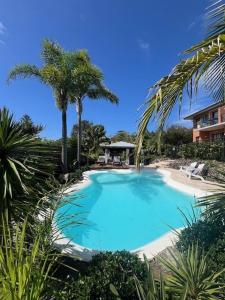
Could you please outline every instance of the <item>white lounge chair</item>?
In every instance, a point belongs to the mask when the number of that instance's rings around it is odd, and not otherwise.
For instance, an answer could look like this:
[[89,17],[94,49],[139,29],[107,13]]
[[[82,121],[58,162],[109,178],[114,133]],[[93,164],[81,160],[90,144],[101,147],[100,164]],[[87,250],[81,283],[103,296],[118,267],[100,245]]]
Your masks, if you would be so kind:
[[121,158],[120,160],[120,156],[114,156],[113,159],[113,165],[122,165]]
[[199,164],[199,166],[193,170],[192,171],[188,171],[187,169],[186,173],[189,179],[191,179],[191,177],[193,177],[201,179],[203,182],[204,180],[204,179],[201,175],[204,168],[205,164]]
[[181,172],[192,171],[195,169],[198,163],[199,162],[194,162],[192,163],[188,166],[180,166],[180,170]]
[[99,156],[97,162],[97,164],[102,165],[106,164],[105,163],[105,156]]

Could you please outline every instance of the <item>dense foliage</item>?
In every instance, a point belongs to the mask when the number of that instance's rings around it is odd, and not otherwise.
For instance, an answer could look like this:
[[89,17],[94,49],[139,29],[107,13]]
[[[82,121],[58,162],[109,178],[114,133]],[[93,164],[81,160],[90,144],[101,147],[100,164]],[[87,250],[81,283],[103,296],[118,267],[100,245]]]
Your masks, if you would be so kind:
[[[204,207],[201,218],[193,221],[181,232],[177,245],[178,251],[173,248],[168,259],[160,257],[159,261],[164,267],[162,274],[157,279],[146,258],[144,263],[135,255],[125,251],[99,253],[78,273],[73,266],[79,265],[75,258],[67,256],[68,265],[59,260],[60,255],[54,245],[56,229],[53,225],[55,209],[63,190],[54,177],[54,147],[58,142],[48,142],[37,139],[38,128],[33,132],[34,126],[27,116],[21,123],[13,121],[13,116],[4,108],[0,112],[0,299],[15,300],[88,300],[132,299],[149,300],[224,300],[225,240],[225,192],[203,197],[198,200],[198,205]],[[208,69],[213,78],[211,82],[217,99],[221,89],[217,70],[218,63],[222,64],[221,57],[225,54],[224,19],[225,6],[219,6],[218,10],[213,10],[213,18],[209,38],[187,52],[193,52],[193,57],[183,60],[172,73],[155,84],[156,93],[148,101],[149,106],[140,124],[138,137],[140,154],[140,145],[144,142],[148,151],[153,153],[172,150],[166,155],[197,157],[205,154],[209,160],[212,155],[219,155],[213,145],[206,148],[199,144],[190,147],[190,130],[175,126],[163,132],[162,127],[174,104],[181,99],[184,87],[187,86],[191,94],[193,75],[197,87],[200,77]],[[70,93],[72,85],[74,88],[74,64],[81,61],[88,62],[87,52],[68,53],[54,43],[45,40],[42,54],[45,65],[41,68],[29,65],[17,66],[10,74],[10,78],[33,76],[52,87],[59,107],[62,112],[63,126],[62,144],[63,152],[62,161],[67,172],[66,149],[66,111],[69,97],[76,97]],[[105,136],[105,129],[100,125],[95,125],[85,122],[83,149],[86,153],[86,157],[90,158],[90,148],[97,153],[100,143]],[[149,119],[155,112],[160,122],[158,134],[145,131]],[[77,78],[80,87],[89,88],[90,77],[82,67]],[[114,140],[123,138],[127,141],[133,141],[134,136],[120,131]],[[164,141],[164,149],[158,149],[158,136]],[[59,275],[60,267],[69,270],[67,276]],[[74,175],[74,181],[82,176],[81,168]],[[77,133],[82,129],[79,124]],[[92,97],[96,98],[95,92]]]
[[[24,133],[20,123],[14,121],[13,117],[5,107],[0,112],[0,216],[5,216],[6,220],[11,219],[17,222],[22,219],[28,214],[32,216],[34,212],[39,213],[36,206],[40,201],[40,197],[43,196],[42,191],[48,192],[49,187],[49,180],[54,177],[52,172],[54,164],[56,164],[55,155],[57,155],[54,150],[45,145],[32,135],[29,135]],[[47,199],[45,202],[46,206],[49,205]]]
[[[99,155],[102,151],[101,147],[100,146],[101,143],[109,142],[109,138],[107,138],[105,129],[103,125],[97,124],[93,124],[93,123],[86,120],[83,120],[81,123],[82,140],[81,141],[81,155],[82,161],[81,159],[80,164],[87,165],[96,161]],[[77,125],[74,125],[72,129],[71,137],[70,142],[71,147],[76,151],[77,147],[77,134],[79,129]],[[75,164],[76,164],[77,160],[76,159],[76,155],[73,154],[73,156]]]
[[136,134],[135,133],[131,133],[121,130],[116,133],[116,134],[111,137],[111,141],[114,142],[124,141],[130,143],[135,143],[136,138]]
[[[115,297],[110,288],[111,283],[116,288],[122,299],[127,300],[137,299],[136,287],[133,275],[135,275],[138,280],[142,281],[146,278],[147,270],[144,262],[141,261],[137,256],[126,251],[118,251],[114,253],[110,252],[101,253],[94,256],[91,262],[87,265],[86,269],[82,271],[76,280],[69,278],[67,283],[62,286],[54,293],[57,300],[63,299],[80,300],[90,299],[93,300],[113,300]],[[72,298],[67,298],[69,293]]]
[[30,135],[38,135],[44,128],[43,126],[38,124],[34,124],[32,120],[29,115],[25,114],[20,120],[21,130],[22,128],[23,133]]
[[162,146],[162,152],[165,156],[175,158],[190,158],[195,159],[210,160],[225,161],[225,152],[224,143],[222,142],[205,142],[203,143],[195,143],[183,144],[179,146],[168,145],[168,144]]

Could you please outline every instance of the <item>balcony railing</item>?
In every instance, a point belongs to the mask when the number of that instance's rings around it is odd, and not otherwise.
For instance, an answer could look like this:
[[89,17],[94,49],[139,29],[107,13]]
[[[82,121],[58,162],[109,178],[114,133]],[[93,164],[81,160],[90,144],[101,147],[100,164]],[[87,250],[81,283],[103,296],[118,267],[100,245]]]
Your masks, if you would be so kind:
[[213,119],[203,120],[205,121],[200,121],[196,124],[196,128],[202,128],[213,125],[218,124],[218,118],[211,118]]

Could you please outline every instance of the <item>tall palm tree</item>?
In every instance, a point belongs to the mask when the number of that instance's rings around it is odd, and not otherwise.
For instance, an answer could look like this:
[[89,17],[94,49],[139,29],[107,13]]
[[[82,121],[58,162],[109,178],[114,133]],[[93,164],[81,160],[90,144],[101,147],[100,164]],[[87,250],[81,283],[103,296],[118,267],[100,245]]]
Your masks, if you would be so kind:
[[68,169],[67,168],[67,117],[68,95],[71,88],[72,80],[72,71],[74,67],[78,60],[82,60],[82,57],[77,57],[77,52],[66,52],[57,44],[48,40],[44,40],[41,54],[43,62],[43,66],[39,68],[35,65],[25,64],[15,66],[11,71],[8,78],[10,80],[15,79],[18,77],[26,78],[30,77],[34,77],[38,78],[41,82],[51,87],[53,91],[57,106],[61,112],[62,118],[62,155],[61,153],[62,169],[63,173],[67,173]]
[[184,52],[189,58],[184,59],[172,69],[170,74],[160,79],[153,87],[150,92],[150,95],[146,103],[146,108],[139,124],[137,140],[137,150],[136,163],[139,167],[143,137],[150,119],[154,118],[158,120],[158,127],[162,130],[167,119],[176,103],[181,107],[183,100],[184,89],[186,89],[190,97],[192,97],[193,92],[197,93],[200,80],[201,78],[205,83],[207,88],[211,93],[215,101],[224,101],[225,97],[225,23],[225,5],[222,0],[215,2],[218,4],[211,6],[207,14],[208,22],[208,29],[206,38],[202,41]]
[[116,104],[118,103],[118,99],[116,95],[111,92],[103,83],[103,75],[101,71],[95,66],[90,62],[90,59],[86,51],[79,51],[86,59],[81,61],[74,69],[72,73],[73,73],[73,89],[70,95],[70,99],[71,103],[75,103],[76,107],[77,117],[78,123],[77,152],[77,158],[78,166],[80,166],[81,152],[81,140],[82,136],[81,129],[81,124],[82,118],[81,118],[83,110],[83,102],[85,98],[89,98],[95,100],[104,99]]

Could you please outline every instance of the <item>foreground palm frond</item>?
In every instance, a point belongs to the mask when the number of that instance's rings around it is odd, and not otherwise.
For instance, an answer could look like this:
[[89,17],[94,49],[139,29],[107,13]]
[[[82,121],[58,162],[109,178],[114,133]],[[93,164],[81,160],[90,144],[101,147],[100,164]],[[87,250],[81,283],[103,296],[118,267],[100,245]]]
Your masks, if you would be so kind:
[[166,281],[170,290],[179,295],[186,294],[186,299],[199,300],[211,300],[222,299],[222,291],[225,286],[225,284],[219,282],[219,278],[225,270],[216,273],[212,273],[208,266],[207,261],[208,256],[201,253],[200,248],[196,245],[192,245],[187,251],[186,253],[176,253],[176,255],[170,250],[170,254],[172,258],[172,262],[161,258],[160,260],[163,264],[168,270],[172,274],[167,277]]
[[225,193],[223,192],[219,193],[215,193],[217,194],[208,195],[200,198],[198,198],[197,206],[200,207],[204,207],[206,208],[204,214],[207,216],[213,216],[214,219],[224,220],[225,218]]
[[[181,107],[185,88],[190,97],[192,97],[193,93],[197,93],[200,80],[204,75],[206,84],[212,91],[212,93],[216,101],[224,101],[224,92],[225,42],[225,20],[224,16],[225,10],[225,5],[219,5],[219,7],[214,9],[214,14],[208,14],[212,35],[208,36],[205,40],[185,51],[185,52],[189,57],[183,60],[177,65],[175,67],[169,75],[162,78],[153,86],[149,97],[146,103],[147,107],[143,114],[139,125],[137,139],[137,165],[139,165],[143,137],[150,119],[155,118],[158,120],[158,127],[162,129],[174,106],[177,104]],[[217,13],[215,18],[215,13]]]

